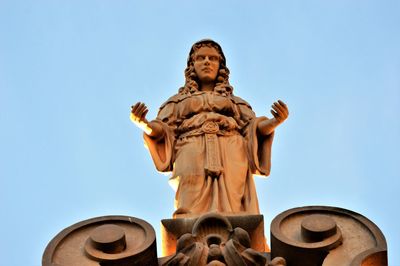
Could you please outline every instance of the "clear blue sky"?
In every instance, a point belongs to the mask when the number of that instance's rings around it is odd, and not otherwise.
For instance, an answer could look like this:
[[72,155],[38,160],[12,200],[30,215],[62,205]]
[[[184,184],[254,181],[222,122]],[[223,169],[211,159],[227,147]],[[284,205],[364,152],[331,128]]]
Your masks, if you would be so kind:
[[269,179],[256,179],[261,211],[265,215],[267,235],[271,220],[279,213],[290,208],[308,205],[332,205],[359,212],[377,224],[386,236],[389,248],[390,265],[400,265],[399,195],[400,191],[400,2],[379,0],[291,1],[156,1],[99,0],[72,1],[0,0],[0,234],[1,266],[40,265],[43,251],[49,241],[62,229],[81,220],[109,214],[133,216],[148,220],[158,232],[161,219],[172,217],[174,193],[165,177],[156,172],[138,129],[129,120],[130,106],[137,101],[146,101],[150,110],[148,117],[154,118],[160,105],[184,83],[183,73],[189,48],[193,42],[209,36],[220,43],[224,50],[236,95],[249,101],[258,115],[269,115],[270,104],[277,99],[285,100],[290,109],[290,117],[276,132],[273,148],[272,170]]

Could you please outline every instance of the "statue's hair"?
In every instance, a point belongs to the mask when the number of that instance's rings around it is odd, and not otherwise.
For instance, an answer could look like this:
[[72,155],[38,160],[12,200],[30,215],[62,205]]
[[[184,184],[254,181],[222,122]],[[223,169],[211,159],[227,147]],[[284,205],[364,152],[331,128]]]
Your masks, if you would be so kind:
[[194,66],[195,56],[196,52],[202,47],[207,47],[214,48],[219,54],[219,60],[220,64],[217,77],[216,78],[216,83],[214,89],[214,91],[219,93],[223,95],[231,95],[233,91],[233,87],[229,83],[229,74],[230,72],[225,63],[225,61],[222,55],[219,47],[211,42],[207,43],[208,42],[201,42],[203,43],[198,43],[193,46],[193,51],[189,56],[188,65],[184,72],[185,74],[185,85],[179,89],[179,94],[191,94],[199,90],[199,83],[198,78],[195,72]]

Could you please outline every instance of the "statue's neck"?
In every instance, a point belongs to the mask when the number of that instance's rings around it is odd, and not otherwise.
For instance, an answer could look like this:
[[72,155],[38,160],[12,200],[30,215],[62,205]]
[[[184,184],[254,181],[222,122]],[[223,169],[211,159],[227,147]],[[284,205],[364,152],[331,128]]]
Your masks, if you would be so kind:
[[213,91],[215,86],[215,83],[213,82],[208,82],[210,83],[205,83],[201,84],[200,89],[202,91]]

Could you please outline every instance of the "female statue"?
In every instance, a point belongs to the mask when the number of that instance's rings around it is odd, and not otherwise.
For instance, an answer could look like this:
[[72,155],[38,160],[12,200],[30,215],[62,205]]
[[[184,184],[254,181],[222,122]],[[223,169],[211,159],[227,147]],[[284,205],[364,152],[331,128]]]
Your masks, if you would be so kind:
[[167,100],[160,108],[156,119],[150,122],[145,118],[148,110],[145,104],[139,102],[132,107],[131,114],[131,120],[145,131],[144,138],[157,170],[164,172],[172,171],[171,181],[176,185],[175,210],[174,217],[190,217],[213,211],[225,214],[259,214],[258,202],[253,178],[254,174],[268,176],[270,171],[271,147],[275,128],[283,122],[288,116],[288,107],[280,100],[274,103],[271,110],[273,118],[256,117],[249,104],[240,98],[233,95],[233,88],[229,83],[229,71],[226,65],[226,59],[219,44],[211,40],[201,40],[193,45],[190,51],[185,72],[185,84],[178,93]]

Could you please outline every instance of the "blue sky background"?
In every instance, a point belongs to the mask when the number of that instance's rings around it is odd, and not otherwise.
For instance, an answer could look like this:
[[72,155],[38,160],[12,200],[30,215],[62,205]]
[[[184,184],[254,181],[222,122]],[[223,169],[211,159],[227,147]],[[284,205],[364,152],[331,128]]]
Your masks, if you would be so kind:
[[137,101],[146,102],[150,110],[147,118],[154,118],[160,105],[184,83],[183,73],[188,52],[193,42],[206,37],[214,38],[224,49],[235,94],[247,100],[258,115],[269,115],[270,104],[277,99],[285,100],[290,109],[290,118],[277,130],[273,146],[272,171],[268,179],[256,179],[261,211],[265,216],[266,232],[269,239],[269,223],[279,213],[290,208],[308,205],[329,205],[353,210],[369,218],[381,228],[388,242],[390,265],[400,265],[400,230],[399,226],[400,162],[400,2],[379,0],[227,1],[108,1],[104,0],[68,1],[0,0],[0,235],[1,265],[40,265],[42,254],[48,242],[65,227],[88,218],[105,215],[129,215],[149,221],[158,233],[161,219],[172,217],[174,193],[165,177],[156,172],[148,152],[143,146],[142,134],[129,120],[130,106]]

